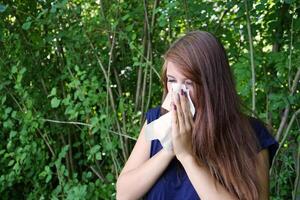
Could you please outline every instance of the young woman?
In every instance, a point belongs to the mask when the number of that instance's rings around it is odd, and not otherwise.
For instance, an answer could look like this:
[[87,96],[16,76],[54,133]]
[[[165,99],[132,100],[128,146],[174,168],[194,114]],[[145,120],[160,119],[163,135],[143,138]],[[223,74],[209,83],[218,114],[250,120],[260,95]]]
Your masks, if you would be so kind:
[[278,143],[273,138],[261,122],[254,118],[248,116],[241,111],[241,104],[235,88],[235,85],[224,48],[217,38],[207,32],[195,31],[187,34],[174,42],[164,56],[165,62],[162,72],[162,76],[164,91],[163,99],[171,89],[171,84],[174,82],[186,85],[196,110],[194,117],[192,117],[186,95],[184,91],[173,100],[171,109],[172,117],[172,137],[173,151],[165,150],[157,139],[149,142],[145,139],[144,132],[146,124],[158,118],[167,111],[160,106],[150,109],[146,114],[146,121],[131,154],[120,175],[117,182],[117,200],[138,199],[142,197],[146,199],[168,199],[189,200],[200,199],[204,200],[229,199],[266,200],[269,196],[269,168],[273,157],[278,147]]

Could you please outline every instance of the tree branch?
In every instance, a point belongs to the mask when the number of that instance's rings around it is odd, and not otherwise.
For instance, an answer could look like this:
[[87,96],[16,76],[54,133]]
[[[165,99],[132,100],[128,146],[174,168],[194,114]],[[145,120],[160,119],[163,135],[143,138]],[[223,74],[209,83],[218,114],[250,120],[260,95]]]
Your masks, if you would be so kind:
[[[62,121],[50,119],[41,119],[44,121],[53,123],[66,124],[79,125],[84,126],[88,126],[90,128],[94,127],[90,124],[81,122],[71,121]],[[117,135],[131,139],[136,141],[137,139],[134,137],[121,133],[116,132],[108,129],[102,128],[100,128],[100,129],[113,133]]]

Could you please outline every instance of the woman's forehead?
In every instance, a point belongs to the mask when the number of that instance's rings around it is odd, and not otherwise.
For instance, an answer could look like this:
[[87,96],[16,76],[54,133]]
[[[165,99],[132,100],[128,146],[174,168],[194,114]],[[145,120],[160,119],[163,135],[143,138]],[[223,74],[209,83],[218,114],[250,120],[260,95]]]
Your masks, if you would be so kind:
[[170,61],[167,61],[166,64],[166,70],[167,74],[166,72],[167,77],[182,79],[189,79],[180,71],[182,70],[180,66],[177,66],[179,65]]

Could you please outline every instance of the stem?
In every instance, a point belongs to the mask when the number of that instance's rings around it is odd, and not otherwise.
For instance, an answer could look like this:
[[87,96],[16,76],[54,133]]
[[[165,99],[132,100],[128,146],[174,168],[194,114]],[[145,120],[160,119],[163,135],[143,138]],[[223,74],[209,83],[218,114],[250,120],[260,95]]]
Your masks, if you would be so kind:
[[[116,123],[118,131],[121,132],[121,127],[118,120],[117,112],[115,103],[113,93],[110,86],[109,85],[109,79],[108,74],[105,69],[99,56],[98,57],[97,53],[94,54],[102,72],[104,75],[106,82],[108,95],[106,96],[109,97],[111,108],[112,106],[113,113]],[[96,53],[96,50],[93,44],[90,40],[86,33],[85,35],[88,40],[90,45],[94,52],[95,51]],[[122,137],[119,137],[122,149],[125,149],[124,144]],[[127,156],[124,150],[122,151],[124,160],[128,159],[127,158]],[[113,49],[113,46],[112,47]]]
[[156,0],[154,6],[152,10],[152,16],[151,27],[149,27],[148,32],[148,43],[147,56],[146,61],[147,65],[149,65],[150,72],[149,75],[149,83],[148,90],[149,88],[147,102],[145,111],[148,110],[150,103],[151,96],[152,84],[152,79],[153,70],[155,73],[155,69],[153,65],[152,66],[153,62],[152,47],[152,39],[151,39],[154,33],[154,29],[155,19],[155,10],[157,7],[160,1]]
[[98,173],[96,169],[91,166],[90,167],[90,168],[93,172],[101,181],[105,181],[104,177],[99,173]]
[[184,8],[185,12],[186,22],[187,31],[190,31],[191,27],[190,26],[189,17],[188,12],[189,14],[188,6],[188,4],[187,0],[184,0]]
[[[290,104],[287,104],[285,108],[284,112],[280,125],[276,134],[276,138],[278,141],[283,131],[286,124],[286,123],[290,109]],[[298,70],[294,78],[291,90],[290,96],[293,96],[296,90],[296,88],[300,78],[300,68],[298,68]]]
[[[279,147],[276,152],[273,158],[273,163],[275,162],[275,158],[276,158],[279,152],[285,141],[292,126],[294,121],[299,113],[300,113],[300,109],[298,109],[293,115],[290,121],[283,137],[281,141],[280,142]],[[273,169],[274,165],[272,163],[272,166],[270,170],[270,174],[272,174]]]
[[291,33],[290,40],[290,47],[289,51],[288,64],[288,70],[289,68],[288,75],[288,85],[291,92],[291,74],[290,76],[291,72],[291,63],[292,59],[291,58],[292,54],[293,40],[293,18],[292,16],[291,22],[290,35]]
[[252,117],[254,112],[255,113],[256,108],[255,101],[255,81],[256,83],[255,76],[255,70],[254,57],[253,46],[252,33],[251,29],[250,14],[248,9],[247,0],[244,1],[245,5],[246,15],[247,24],[248,36],[249,40],[250,56],[251,67],[252,75],[252,112],[253,110]]
[[[63,121],[48,119],[41,119],[44,121],[53,123],[66,124],[79,125],[83,126],[87,126],[91,128],[92,128],[92,125],[87,123],[80,122],[70,121]],[[137,139],[137,138],[124,134],[113,131],[108,129],[103,128],[99,128],[101,129],[117,135],[127,138],[131,139],[136,141]]]
[[296,159],[296,176],[294,184],[294,188],[292,193],[293,197],[293,200],[296,200],[300,198],[300,180],[299,176],[300,172],[300,142],[298,142],[298,151]]
[[[150,27],[148,17],[147,4],[146,0],[143,1],[144,9],[145,26],[144,30],[146,37],[147,48],[144,50],[146,50],[146,54],[147,60],[149,57],[149,48],[152,48],[148,46],[152,44],[148,41],[151,40],[150,35]],[[146,90],[147,81],[148,65],[147,61],[145,62],[146,66],[144,72],[143,83],[141,97],[141,110],[142,112],[140,121],[142,121],[144,114],[144,110],[147,110],[144,107],[145,96]]]

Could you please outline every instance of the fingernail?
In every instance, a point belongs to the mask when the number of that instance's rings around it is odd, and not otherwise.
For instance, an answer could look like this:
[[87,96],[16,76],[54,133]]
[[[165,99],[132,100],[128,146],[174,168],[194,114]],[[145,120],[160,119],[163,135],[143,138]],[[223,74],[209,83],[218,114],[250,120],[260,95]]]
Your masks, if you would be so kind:
[[177,108],[175,104],[172,106],[174,106],[174,110],[177,110]]
[[181,89],[181,90],[181,94],[183,97],[184,93],[183,89]]

